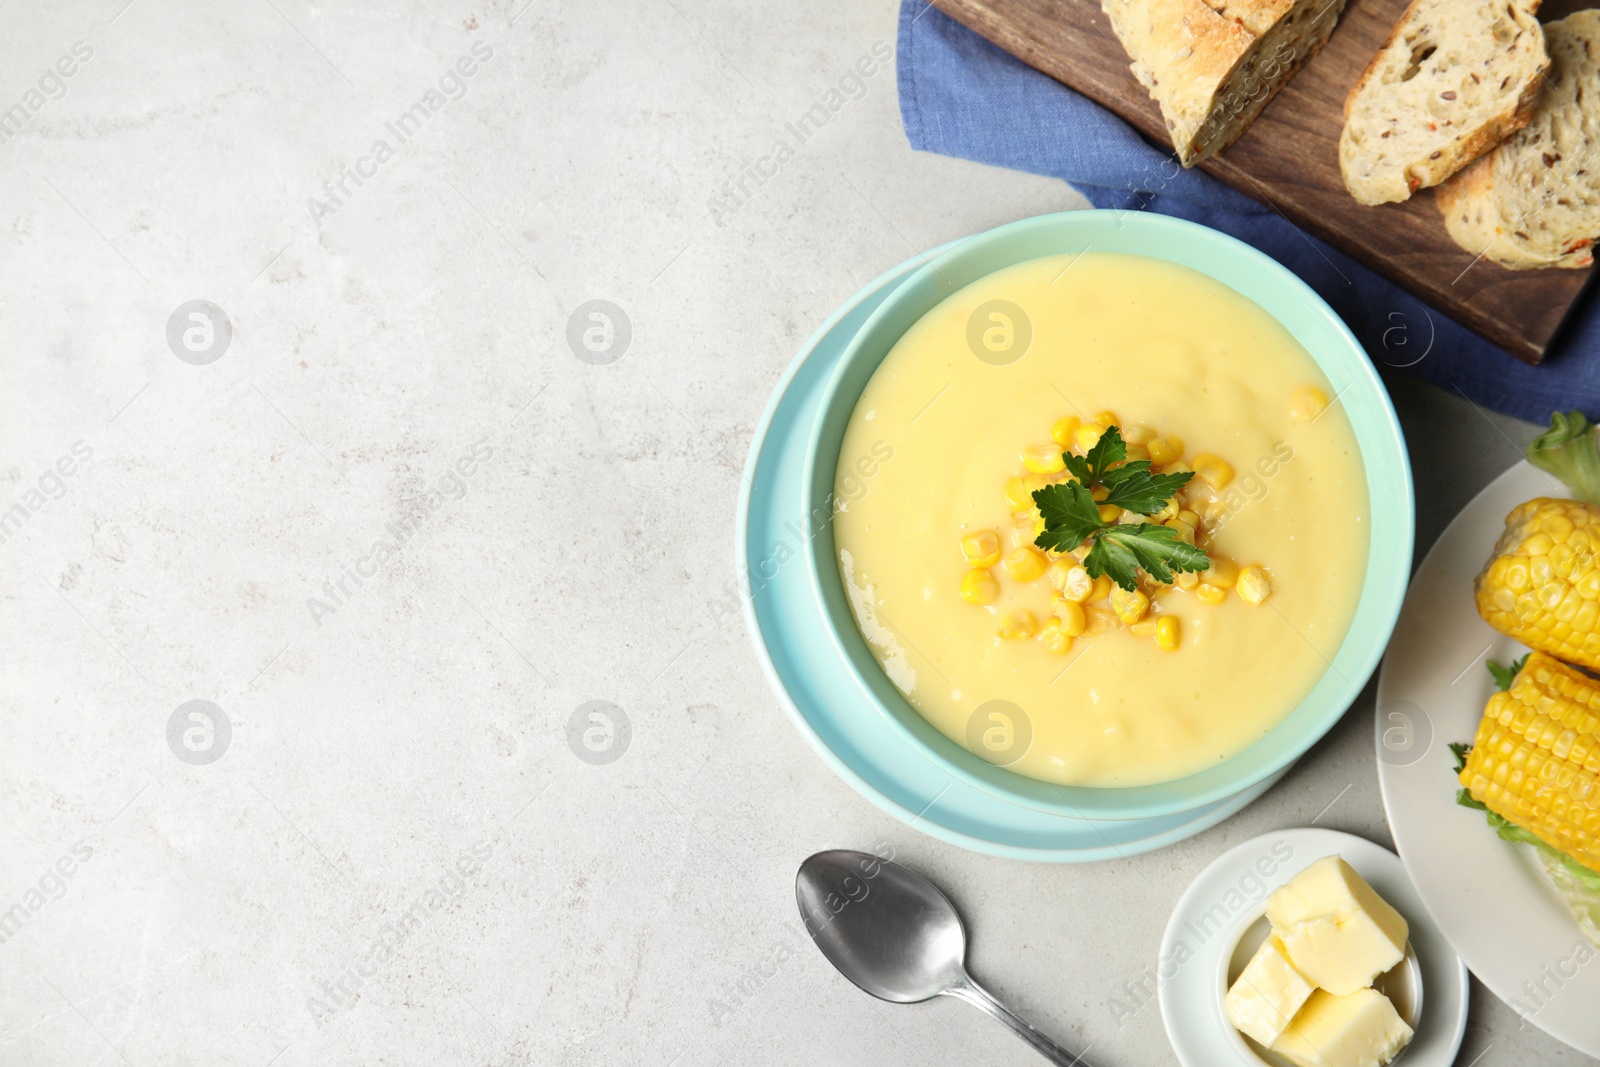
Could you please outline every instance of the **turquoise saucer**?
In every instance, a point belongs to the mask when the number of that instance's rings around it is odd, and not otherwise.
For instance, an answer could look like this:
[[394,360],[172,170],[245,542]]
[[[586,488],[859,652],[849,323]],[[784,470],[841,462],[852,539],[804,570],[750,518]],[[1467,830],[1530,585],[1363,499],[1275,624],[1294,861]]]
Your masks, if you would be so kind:
[[736,532],[746,623],[765,673],[794,724],[836,773],[870,801],[912,827],[944,841],[979,852],[1010,858],[1054,862],[1095,861],[1142,853],[1190,837],[1228,818],[1267,791],[1287,768],[1234,795],[1188,811],[1145,819],[1093,820],[1067,817],[1012,802],[975,787],[927,756],[862,688],[833,639],[806,567],[807,546],[818,530],[807,517],[802,477],[808,441],[825,387],[849,344],[871,313],[914,272],[957,241],[882,274],[847,301],[802,347],[779,384],[757,431],[746,466]]

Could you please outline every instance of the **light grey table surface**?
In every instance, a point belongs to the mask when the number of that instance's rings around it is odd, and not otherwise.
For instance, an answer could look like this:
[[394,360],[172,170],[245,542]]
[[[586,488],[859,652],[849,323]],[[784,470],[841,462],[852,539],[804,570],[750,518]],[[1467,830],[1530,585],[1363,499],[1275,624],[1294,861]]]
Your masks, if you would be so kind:
[[[794,866],[816,848],[884,843],[947,887],[969,920],[973,970],[1041,1026],[1105,1065],[1174,1063],[1155,1007],[1117,1011],[1153,959],[1173,901],[1210,858],[1251,834],[1313,821],[1389,843],[1375,781],[1369,695],[1276,789],[1226,824],[1152,856],[1080,866],[1031,865],[970,854],[909,832],[835,779],[779,711],[737,617],[724,612],[740,468],[764,403],[802,339],[859,285],[915,251],[1012,219],[1084,203],[1061,183],[910,152],[899,125],[892,68],[882,67],[777,168],[764,163],[791,122],[894,36],[892,4],[584,3],[309,4],[304,0],[77,0],[11,12],[0,46],[0,293],[0,472],[0,596],[0,1064],[87,1065],[1037,1063],[1029,1051],[976,1012],[952,1002],[889,1009],[838,978],[797,931]],[[1389,372],[1418,475],[1421,546],[1489,479],[1512,463],[1533,429]],[[1582,1063],[1475,986],[1464,1064]],[[567,343],[569,317],[593,299],[623,308],[632,336],[615,362],[581,361]],[[587,763],[568,745],[570,716],[596,699],[620,707],[632,731],[618,760]],[[199,299],[232,323],[227,346],[184,306]],[[228,737],[183,712],[191,699],[222,709]]]

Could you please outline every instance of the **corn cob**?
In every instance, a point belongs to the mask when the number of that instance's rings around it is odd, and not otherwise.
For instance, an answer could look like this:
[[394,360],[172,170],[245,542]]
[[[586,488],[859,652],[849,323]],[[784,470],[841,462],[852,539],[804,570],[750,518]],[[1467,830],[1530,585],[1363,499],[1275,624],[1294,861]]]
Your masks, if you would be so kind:
[[1600,668],[1600,519],[1600,508],[1573,500],[1537,499],[1524,503],[1511,512],[1491,559],[1477,578],[1475,595],[1478,612],[1491,626],[1534,649],[1592,669]]
[[1471,796],[1494,812],[1591,869],[1600,870],[1600,683],[1536,650],[1530,655],[1509,689],[1491,697],[1458,779]]
[[1535,649],[1591,669],[1600,669],[1600,455],[1594,426],[1578,412],[1553,414],[1551,429],[1529,444],[1528,461],[1562,479],[1576,499],[1535,498],[1519,506],[1507,516],[1505,530],[1475,584],[1476,609],[1491,626]]

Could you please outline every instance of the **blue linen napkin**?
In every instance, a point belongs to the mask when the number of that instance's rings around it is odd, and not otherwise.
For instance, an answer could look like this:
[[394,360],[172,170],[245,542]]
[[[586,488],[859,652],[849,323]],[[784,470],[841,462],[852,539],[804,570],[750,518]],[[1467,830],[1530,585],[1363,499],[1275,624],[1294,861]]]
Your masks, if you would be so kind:
[[1600,422],[1600,319],[1593,299],[1585,299],[1539,367],[1526,365],[1294,225],[1276,212],[1197,170],[1181,170],[1169,149],[1156,149],[1117,116],[1007,54],[921,0],[901,0],[898,40],[897,77],[903,123],[912,148],[1063,179],[1100,208],[1151,210],[1205,224],[1240,239],[1274,257],[1314,288],[1348,324],[1376,362],[1409,370],[1483,406],[1542,424],[1553,410],[1579,409]]

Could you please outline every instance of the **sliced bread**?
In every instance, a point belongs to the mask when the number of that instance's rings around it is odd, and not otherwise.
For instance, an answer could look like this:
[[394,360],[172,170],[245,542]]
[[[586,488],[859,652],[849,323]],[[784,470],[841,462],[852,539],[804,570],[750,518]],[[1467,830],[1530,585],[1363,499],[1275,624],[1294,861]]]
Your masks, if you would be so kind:
[[1543,26],[1551,62],[1546,85],[1530,124],[1438,188],[1437,199],[1452,238],[1468,251],[1512,269],[1588,267],[1593,261],[1592,246],[1600,231],[1600,10],[1588,9]]
[[1403,201],[1419,188],[1437,185],[1529,122],[1549,63],[1536,12],[1539,0],[1413,0],[1346,100],[1339,155],[1344,183],[1355,199],[1367,205]]
[[1221,153],[1243,133],[1270,99],[1328,39],[1346,0],[1101,0],[1106,14],[1131,61],[1131,70],[1158,103],[1180,162],[1186,167]]

